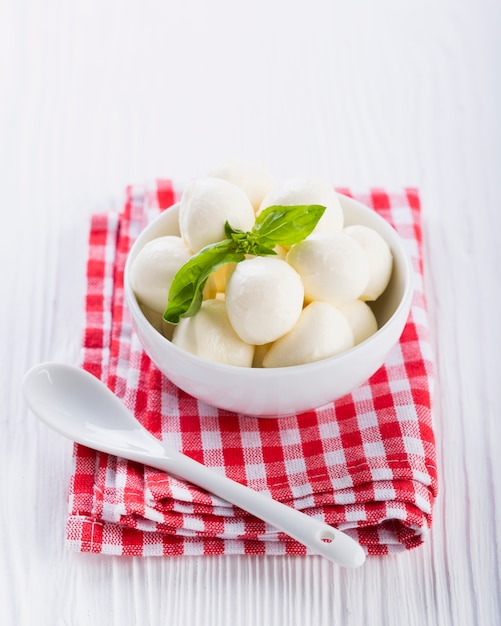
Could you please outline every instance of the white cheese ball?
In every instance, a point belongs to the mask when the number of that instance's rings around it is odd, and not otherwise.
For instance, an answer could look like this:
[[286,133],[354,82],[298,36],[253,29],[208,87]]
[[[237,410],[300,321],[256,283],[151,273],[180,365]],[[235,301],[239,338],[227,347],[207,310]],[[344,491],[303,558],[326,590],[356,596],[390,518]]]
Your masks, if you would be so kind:
[[229,277],[236,267],[236,263],[226,263],[221,266],[214,272],[208,278],[213,280],[215,288],[218,293],[225,293],[226,289],[226,285]]
[[254,346],[242,341],[235,332],[228,319],[224,300],[211,299],[203,302],[197,314],[188,318],[182,318],[173,333],[172,342],[179,347],[193,354],[209,360],[230,365],[244,367],[251,367],[254,355]]
[[267,169],[259,165],[236,160],[229,160],[216,166],[209,171],[209,176],[223,179],[236,185],[249,197],[255,212],[259,209],[261,203],[264,197],[276,184],[274,177],[269,173]]
[[203,291],[203,299],[212,299],[217,297],[224,299],[226,288],[226,284],[230,276],[236,265],[235,263],[225,263],[209,275]]
[[336,305],[358,299],[365,290],[369,280],[370,271],[367,253],[357,241],[343,232],[313,234],[301,242],[292,246],[287,256],[287,262],[300,274],[304,287],[306,301],[310,302],[316,300],[329,302]]
[[382,236],[373,229],[362,225],[352,225],[344,229],[344,232],[355,239],[365,250],[369,258],[370,272],[370,277],[367,285],[360,297],[363,300],[375,300],[383,293],[387,286],[391,277],[393,261],[392,254],[389,246]]
[[233,228],[245,231],[251,230],[254,224],[255,216],[251,201],[239,187],[225,180],[212,177],[205,177],[191,181],[186,187],[181,198],[179,208],[179,226],[181,235],[193,252],[197,252],[207,245],[226,239],[224,228],[226,220]]
[[270,206],[277,205],[287,206],[317,204],[326,207],[325,211],[315,228],[313,232],[336,232],[342,230],[344,221],[344,216],[338,196],[331,185],[320,179],[312,177],[297,177],[286,180],[272,190],[264,197],[260,207],[259,212]]
[[378,330],[378,324],[375,316],[371,308],[363,300],[357,300],[339,306],[340,311],[345,315],[352,330],[354,337],[355,345],[357,345],[371,336]]
[[263,361],[264,357],[269,349],[273,344],[273,342],[269,343],[255,346],[255,350],[253,362],[252,368],[263,368]]
[[299,317],[303,306],[304,290],[300,277],[290,265],[283,260],[272,257],[254,257],[238,263],[228,281],[226,288],[226,303],[228,316],[237,334],[245,341],[252,344],[260,345],[274,341],[289,331],[294,325]]
[[173,279],[178,270],[189,260],[192,254],[183,239],[177,236],[162,236],[148,242],[139,252],[132,264],[130,273],[131,285],[139,303],[155,312],[162,314],[167,306],[169,290]]
[[332,305],[324,302],[313,302],[304,308],[298,321],[291,331],[273,343],[263,358],[263,367],[282,367],[298,365],[314,362],[333,356],[354,346],[353,333],[347,320],[341,311]]

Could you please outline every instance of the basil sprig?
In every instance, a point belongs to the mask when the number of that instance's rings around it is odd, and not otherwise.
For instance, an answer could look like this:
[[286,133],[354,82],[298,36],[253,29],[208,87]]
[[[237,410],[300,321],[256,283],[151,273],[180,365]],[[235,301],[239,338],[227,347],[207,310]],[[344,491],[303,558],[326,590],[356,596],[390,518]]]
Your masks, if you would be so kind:
[[245,259],[247,255],[264,256],[277,254],[273,249],[277,245],[291,246],[303,240],[312,232],[325,211],[325,207],[320,205],[297,205],[293,206],[272,206],[267,208],[258,215],[251,231],[234,230],[227,221],[225,225],[225,232],[227,239],[207,246],[195,254],[177,272],[170,287],[167,306],[163,315],[164,320],[173,324],[178,324],[181,318],[195,315],[201,307],[204,287],[210,274],[226,263],[237,263]]

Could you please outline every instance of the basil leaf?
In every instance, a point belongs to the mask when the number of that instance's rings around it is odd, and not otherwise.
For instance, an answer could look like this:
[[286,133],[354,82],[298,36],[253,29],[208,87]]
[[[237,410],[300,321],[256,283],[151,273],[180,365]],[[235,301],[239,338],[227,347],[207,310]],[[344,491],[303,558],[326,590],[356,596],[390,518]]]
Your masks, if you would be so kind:
[[239,229],[234,229],[229,223],[227,219],[224,226],[224,228],[227,239],[235,239],[235,235],[241,236],[245,236],[247,234],[246,232]]
[[178,270],[170,287],[167,306],[163,315],[164,320],[173,324],[178,324],[181,317],[189,317],[195,315],[200,308],[202,302],[203,290],[209,275],[223,264],[242,261],[246,256],[239,251],[234,241],[228,239],[207,246],[198,252]]
[[310,235],[325,211],[326,207],[319,205],[314,204],[308,205],[283,206],[279,205],[268,207],[257,216],[255,224],[251,232],[257,235],[260,243],[266,246],[273,245],[284,245],[289,246],[298,243]]
[[260,236],[252,231],[248,231],[248,232],[232,228],[228,221],[225,222],[225,232],[228,238],[235,242],[236,246],[236,251],[244,253],[246,255],[262,256],[271,255],[276,255],[276,253],[269,244],[263,245],[261,242]]
[[210,274],[226,263],[237,263],[244,260],[247,255],[277,255],[273,248],[277,245],[289,246],[304,240],[313,230],[325,211],[325,207],[320,205],[299,205],[297,206],[275,206],[269,207],[259,214],[251,231],[234,230],[227,220],[224,227],[227,239],[207,246],[194,255],[189,261],[178,270],[170,287],[167,305],[163,315],[164,320],[173,324],[178,324],[181,318],[195,315],[201,307],[204,287]]
[[252,250],[252,254],[256,255],[257,256],[276,256],[277,252],[273,249],[259,243],[257,243],[253,246]]

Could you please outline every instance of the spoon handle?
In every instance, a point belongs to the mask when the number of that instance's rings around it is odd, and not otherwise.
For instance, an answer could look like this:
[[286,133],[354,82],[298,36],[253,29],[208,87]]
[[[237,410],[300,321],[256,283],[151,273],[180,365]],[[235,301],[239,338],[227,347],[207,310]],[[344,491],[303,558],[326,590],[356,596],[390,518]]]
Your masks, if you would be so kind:
[[165,457],[152,458],[148,461],[152,466],[182,478],[224,499],[284,532],[316,553],[344,567],[354,568],[363,564],[365,560],[365,552],[359,544],[345,533],[323,522],[230,479],[223,475],[172,449],[167,449]]

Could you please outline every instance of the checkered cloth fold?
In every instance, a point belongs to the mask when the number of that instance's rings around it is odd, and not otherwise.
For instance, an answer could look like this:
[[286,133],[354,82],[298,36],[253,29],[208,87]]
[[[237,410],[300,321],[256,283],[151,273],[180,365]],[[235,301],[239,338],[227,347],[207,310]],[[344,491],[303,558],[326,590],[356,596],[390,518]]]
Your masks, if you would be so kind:
[[[423,281],[419,195],[413,188],[389,194],[380,189],[354,195],[347,189],[339,190],[374,208],[396,228],[412,256],[416,278],[416,288],[410,316],[400,341],[379,371],[352,393],[320,409],[281,419],[258,419],[213,408],[184,393],[163,376],[144,353],[133,330],[123,298],[123,268],[129,248],[149,219],[178,199],[170,180],[161,180],[150,186],[129,186],[122,212],[93,215],[90,229],[85,322],[81,366],[105,382],[149,431],[176,449],[235,480],[346,531],[364,546],[369,555],[385,555],[421,545],[431,524],[432,507],[437,488],[434,436],[431,417],[433,374]],[[69,546],[77,551],[120,555],[309,554],[307,549],[282,533],[213,495],[154,469],[75,445],[66,538]]]

